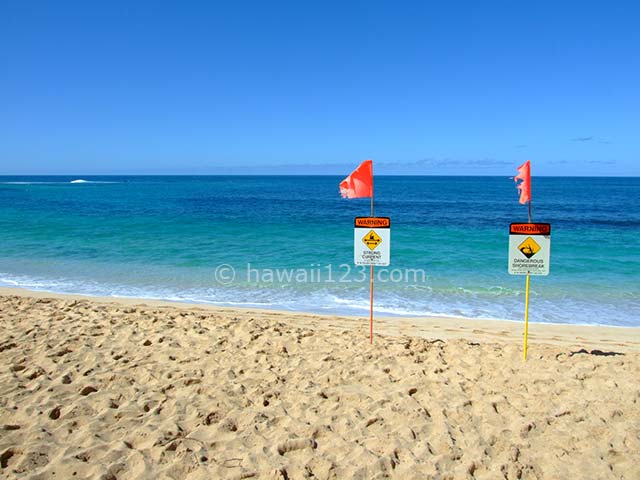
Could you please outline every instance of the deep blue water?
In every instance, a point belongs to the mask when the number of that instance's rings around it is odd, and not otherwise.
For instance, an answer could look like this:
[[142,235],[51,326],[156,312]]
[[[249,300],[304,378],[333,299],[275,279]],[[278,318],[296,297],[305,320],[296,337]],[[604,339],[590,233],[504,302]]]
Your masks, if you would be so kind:
[[[353,266],[353,217],[369,214],[369,199],[344,200],[337,191],[341,177],[260,176],[140,177],[81,177],[89,183],[69,183],[80,177],[0,177],[0,285],[61,292],[157,298],[318,312],[365,315],[368,310],[368,272]],[[377,270],[375,309],[381,314],[416,315],[438,314],[479,318],[522,319],[525,278],[507,274],[508,227],[510,222],[527,221],[527,208],[519,204],[514,182],[510,177],[376,177],[376,214],[392,218],[392,264]],[[552,223],[551,275],[532,278],[531,320],[543,322],[640,326],[640,178],[578,178],[534,177],[533,182],[533,220]],[[404,269],[424,271],[411,274]]]

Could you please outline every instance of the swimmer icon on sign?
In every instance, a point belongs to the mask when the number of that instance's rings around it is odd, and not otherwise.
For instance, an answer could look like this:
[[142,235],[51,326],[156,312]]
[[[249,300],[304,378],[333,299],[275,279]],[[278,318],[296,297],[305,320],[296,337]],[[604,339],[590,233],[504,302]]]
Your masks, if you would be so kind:
[[382,241],[381,237],[373,230],[371,230],[362,240],[369,249],[374,250]]
[[529,258],[533,257],[541,248],[531,237],[529,237],[517,247],[522,254]]

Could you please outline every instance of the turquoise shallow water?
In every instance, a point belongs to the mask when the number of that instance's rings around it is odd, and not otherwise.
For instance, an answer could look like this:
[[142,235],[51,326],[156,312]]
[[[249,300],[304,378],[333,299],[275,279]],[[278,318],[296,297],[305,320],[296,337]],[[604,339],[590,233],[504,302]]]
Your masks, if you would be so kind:
[[[369,199],[343,200],[338,193],[339,177],[213,177],[81,177],[88,182],[70,183],[78,177],[0,177],[0,285],[72,293],[144,297],[332,313],[363,315],[368,312],[368,274],[353,266],[353,217],[368,215]],[[508,223],[526,220],[526,207],[519,205],[513,180],[507,177],[376,177],[376,213],[392,218],[392,265],[377,269],[376,311],[389,315],[443,315],[521,320],[523,314],[524,278],[507,274]],[[640,326],[640,255],[637,245],[640,232],[640,178],[565,178],[543,177],[533,179],[533,220],[552,223],[551,275],[532,278],[531,321],[544,322]]]

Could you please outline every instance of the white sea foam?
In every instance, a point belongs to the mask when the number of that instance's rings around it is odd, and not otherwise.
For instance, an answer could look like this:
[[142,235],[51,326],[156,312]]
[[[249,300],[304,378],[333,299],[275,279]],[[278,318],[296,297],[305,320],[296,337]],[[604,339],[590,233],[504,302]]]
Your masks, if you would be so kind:
[[97,181],[80,179],[76,179],[69,182],[71,184],[110,184],[119,183],[121,182],[109,181]]
[[[368,293],[361,289],[340,291],[325,289],[301,291],[297,290],[265,289],[257,291],[246,286],[235,288],[198,287],[186,288],[175,285],[129,285],[113,281],[100,281],[36,276],[16,275],[0,272],[0,286],[23,288],[56,293],[148,299],[223,306],[295,311],[343,315],[367,316],[369,311]],[[490,292],[487,299],[477,295],[466,295],[461,292],[431,292],[417,297],[406,292],[381,292],[374,300],[375,316],[404,317],[438,317],[498,320],[522,320],[522,295],[505,295],[499,302]],[[534,322],[576,324],[638,326],[633,319],[611,317],[618,307],[600,302],[588,303],[563,300],[550,300],[539,298],[530,320]]]

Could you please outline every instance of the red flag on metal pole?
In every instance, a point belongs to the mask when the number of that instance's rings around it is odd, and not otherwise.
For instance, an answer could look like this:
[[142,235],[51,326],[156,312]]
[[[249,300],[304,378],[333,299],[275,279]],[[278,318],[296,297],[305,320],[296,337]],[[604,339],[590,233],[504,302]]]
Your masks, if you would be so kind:
[[[354,198],[371,197],[371,217],[374,217],[374,202],[373,179],[373,169],[372,160],[369,159],[364,161],[348,176],[339,184],[340,192],[343,198]],[[369,318],[370,322],[370,343],[373,343],[373,307],[374,285],[374,267],[372,263],[370,266],[370,314]]]

